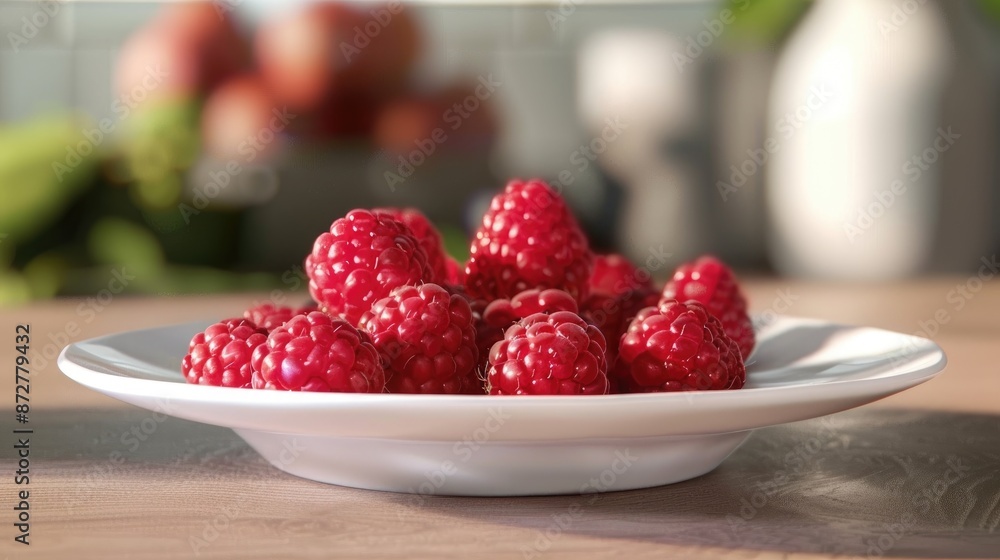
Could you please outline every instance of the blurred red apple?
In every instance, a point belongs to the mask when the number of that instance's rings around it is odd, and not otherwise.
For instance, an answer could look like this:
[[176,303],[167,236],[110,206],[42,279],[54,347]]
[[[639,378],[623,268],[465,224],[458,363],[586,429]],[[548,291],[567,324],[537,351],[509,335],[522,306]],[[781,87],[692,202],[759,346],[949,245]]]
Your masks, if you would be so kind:
[[254,52],[263,79],[278,101],[297,111],[316,110],[331,93],[336,83],[344,77],[351,62],[341,53],[340,44],[349,44],[352,29],[362,21],[358,12],[347,6],[335,3],[322,3],[294,9],[264,23],[255,35]]
[[426,96],[420,97],[401,98],[386,105],[378,116],[374,130],[374,140],[378,148],[392,154],[403,154],[413,150],[415,141],[433,136],[435,128],[442,128],[443,134],[442,108],[434,99]]
[[296,121],[295,130],[308,137],[318,139],[366,137],[370,135],[382,106],[382,102],[367,92],[348,91],[334,93],[326,99],[320,108],[309,113],[307,117]]
[[206,152],[220,159],[230,159],[242,165],[273,156],[280,148],[287,129],[296,117],[285,110],[274,99],[261,79],[256,76],[241,76],[221,84],[207,99],[202,114],[202,136]]
[[421,51],[422,47],[419,26],[414,14],[415,7],[397,1],[384,4],[376,4],[363,10],[363,23],[353,29],[350,43],[342,49],[356,58],[360,66],[358,70],[359,78],[366,81],[371,89],[382,95],[393,95],[402,90],[405,86],[411,70]]
[[402,90],[421,47],[418,26],[410,11],[415,8],[404,6],[402,2],[354,7],[339,3],[321,3],[295,9],[263,24],[255,38],[255,55],[265,80],[280,101],[298,111],[314,111],[327,101],[337,102],[337,97],[364,93],[382,99],[398,94]]
[[402,98],[387,104],[380,113],[375,124],[374,133],[376,145],[381,149],[392,154],[407,154],[430,141],[448,151],[472,151],[488,149],[496,138],[497,128],[490,100],[492,93],[484,83],[476,86],[456,86],[428,95]]
[[247,42],[239,32],[231,16],[231,11],[226,3],[206,2],[179,2],[166,4],[155,21],[155,25],[183,31],[188,40],[198,45],[203,65],[202,86],[209,89],[244,70],[248,61],[249,47]]
[[136,31],[124,44],[119,54],[115,72],[115,89],[122,100],[132,108],[147,99],[167,99],[196,96],[240,71],[245,64],[247,47],[230,19],[212,4],[205,2],[168,4],[150,24]]
[[201,84],[202,69],[199,62],[200,58],[197,45],[186,40],[174,30],[166,28],[147,27],[133,34],[123,46],[119,54],[115,71],[115,89],[123,102],[132,108],[148,99],[172,99],[180,97],[192,97],[198,94]]

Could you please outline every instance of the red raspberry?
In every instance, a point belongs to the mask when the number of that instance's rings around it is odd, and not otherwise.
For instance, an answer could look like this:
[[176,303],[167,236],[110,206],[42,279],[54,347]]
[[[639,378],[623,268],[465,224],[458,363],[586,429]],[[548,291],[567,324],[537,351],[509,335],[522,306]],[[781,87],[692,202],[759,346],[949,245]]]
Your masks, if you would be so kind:
[[476,323],[477,345],[479,349],[482,368],[484,371],[488,366],[488,357],[493,345],[503,339],[505,330],[519,320],[537,313],[553,313],[559,311],[568,311],[577,314],[578,308],[576,301],[565,291],[554,289],[531,289],[519,293],[511,299],[498,299],[483,308]]
[[503,335],[503,329],[489,326],[483,319],[488,302],[482,299],[477,299],[470,297],[463,286],[446,285],[445,287],[450,293],[459,295],[469,303],[476,333],[476,344],[478,352],[477,369],[480,373],[485,372],[487,366],[489,352],[493,343],[501,339]]
[[343,316],[350,324],[357,324],[362,314],[369,310],[374,302],[386,296],[395,287],[419,283],[434,278],[428,265],[426,253],[407,226],[391,217],[362,210],[354,210],[332,224],[329,232],[322,233],[316,240],[311,253],[306,259],[305,266],[311,295],[327,313]]
[[465,265],[459,262],[455,259],[447,255],[445,263],[446,271],[446,280],[448,284],[459,286],[464,286],[465,278]]
[[593,267],[589,281],[590,294],[601,294],[615,297],[625,293],[640,290],[654,289],[651,277],[647,271],[638,269],[625,257],[619,254],[610,254],[606,255],[595,255]]
[[270,333],[265,343],[257,347],[252,356],[253,388],[297,391],[373,393],[382,393],[385,388],[385,375],[379,356],[368,335],[345,321],[322,312],[312,312],[306,315],[298,315]]
[[488,300],[511,297],[526,289],[537,288],[561,288],[579,301],[586,296],[592,258],[587,239],[561,197],[541,180],[521,181],[515,180],[508,183],[504,192],[494,197],[471,246],[469,260],[466,266],[466,286],[471,296]]
[[575,313],[579,310],[576,300],[565,291],[557,289],[530,289],[521,292],[510,299],[497,299],[490,303],[484,311],[483,319],[489,324],[505,328],[520,319],[539,313],[551,313],[559,311],[567,311]]
[[617,358],[619,342],[622,336],[626,331],[632,319],[644,308],[657,305],[661,294],[655,289],[645,287],[625,291],[616,296],[603,293],[594,293],[585,300],[581,307],[581,315],[601,330],[607,340],[609,371]]
[[244,312],[243,317],[251,322],[255,325],[269,332],[281,326],[294,316],[307,314],[317,310],[317,306],[311,303],[300,308],[293,308],[286,306],[275,305],[269,302],[254,306]]
[[540,313],[524,318],[507,329],[503,340],[495,344],[490,353],[488,377],[489,393],[493,395],[582,395],[607,394],[609,385],[605,358],[606,344],[601,332],[573,312],[557,312],[550,314]]
[[460,296],[468,302],[473,307],[475,302],[479,302],[484,310],[486,303],[484,300],[477,300],[470,297],[466,291],[464,285],[460,284],[455,284],[448,282],[440,285],[451,294]]
[[418,286],[403,286],[395,289],[385,298],[379,300],[361,320],[361,328],[370,333],[386,367],[388,378],[387,391],[394,393],[449,394],[468,393],[483,393],[482,385],[477,375],[477,352],[472,312],[468,303],[461,295],[453,295],[439,285],[429,283]]
[[736,342],[726,335],[721,322],[699,303],[667,301],[658,308],[650,307],[642,310],[631,323],[620,344],[618,361],[612,375],[624,392],[663,392],[697,390],[740,389],[745,383],[745,366]]
[[755,345],[755,337],[752,322],[747,312],[747,302],[732,271],[722,262],[713,256],[704,256],[692,262],[683,264],[676,269],[672,278],[664,287],[661,302],[676,299],[682,301],[697,301],[706,307],[710,313],[720,319],[727,335],[737,341],[744,358],[749,356]]
[[448,258],[445,251],[441,235],[425,215],[415,208],[386,208],[375,208],[373,212],[387,215],[403,223],[410,228],[427,255],[427,260],[432,272],[432,277],[426,280],[434,282],[442,282],[446,280],[448,275],[446,258]]
[[246,388],[251,387],[251,357],[254,350],[265,342],[268,333],[246,320],[233,318],[211,325],[203,332],[197,334],[192,338],[187,355],[182,359],[182,371],[187,381],[193,384]]

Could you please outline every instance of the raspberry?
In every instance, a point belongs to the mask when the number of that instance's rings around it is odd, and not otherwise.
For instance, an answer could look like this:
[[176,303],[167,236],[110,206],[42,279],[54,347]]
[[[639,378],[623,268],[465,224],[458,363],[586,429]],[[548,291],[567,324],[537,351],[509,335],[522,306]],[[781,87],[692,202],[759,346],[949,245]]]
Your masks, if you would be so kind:
[[230,387],[247,388],[251,387],[251,357],[254,350],[265,342],[268,333],[247,320],[233,318],[211,325],[203,332],[197,334],[192,338],[187,355],[182,359],[182,372],[189,383],[196,384]]
[[484,320],[489,324],[505,328],[516,321],[538,313],[550,313],[561,311],[578,312],[578,306],[576,300],[566,292],[558,289],[530,289],[521,292],[510,299],[497,299],[490,303],[484,311]]
[[433,278],[433,273],[428,265],[426,253],[407,226],[391,217],[362,210],[354,210],[332,224],[329,232],[322,233],[316,240],[311,253],[306,259],[305,266],[311,295],[327,313],[341,316],[350,323],[356,325],[362,314],[370,309],[374,302],[386,296],[394,287],[419,283]]
[[619,357],[612,375],[624,392],[664,392],[696,390],[740,389],[745,383],[745,366],[736,342],[725,334],[722,323],[699,303],[690,301],[685,303],[672,300],[661,304],[659,308],[651,307],[643,309],[632,321],[620,344]]
[[486,303],[484,300],[476,300],[470,297],[467,292],[464,285],[460,284],[455,284],[448,282],[440,285],[452,295],[458,295],[467,301],[470,305],[474,305],[474,302],[479,302],[484,310]]
[[720,260],[712,256],[704,256],[692,262],[683,264],[676,269],[672,278],[664,287],[661,302],[676,299],[682,301],[694,300],[705,306],[709,312],[719,318],[727,334],[737,342],[744,358],[749,356],[755,345],[755,337],[752,322],[747,312],[747,302],[732,271]]
[[461,295],[453,295],[439,285],[429,283],[418,286],[404,286],[394,289],[387,298],[380,299],[362,318],[360,327],[371,334],[375,347],[382,357],[387,371],[389,392],[433,394],[483,393],[483,389],[476,370],[478,352],[476,346],[472,312],[468,303]]
[[252,355],[253,376],[252,387],[259,389],[324,392],[380,393],[385,390],[385,375],[379,356],[368,335],[345,321],[322,312],[312,312],[306,315],[298,315],[270,333],[265,343],[258,346]]
[[607,359],[610,369],[613,365],[617,356],[620,339],[627,329],[632,319],[644,308],[657,305],[661,294],[655,289],[644,287],[623,292],[616,296],[599,292],[593,293],[581,304],[581,315],[601,330],[607,341]]
[[618,296],[626,292],[634,291],[642,289],[653,289],[651,277],[647,271],[638,269],[625,257],[619,254],[611,254],[607,255],[595,255],[593,267],[589,280],[590,294],[600,294],[612,296]]
[[263,303],[249,309],[244,312],[243,317],[251,322],[258,327],[270,332],[276,328],[281,326],[294,316],[307,314],[317,310],[317,306],[311,303],[302,307],[297,309],[286,306],[275,305],[272,303]]
[[412,232],[427,255],[427,260],[433,275],[426,280],[434,282],[442,282],[446,280],[448,274],[446,258],[447,258],[441,235],[425,215],[415,208],[376,208],[371,212],[387,215],[401,222],[410,228]]
[[469,260],[466,266],[466,286],[471,296],[488,300],[511,297],[526,289],[537,288],[551,288],[562,289],[579,301],[587,295],[592,257],[587,240],[562,198],[541,180],[521,181],[515,180],[508,183],[504,192],[494,197],[471,246]]
[[495,344],[490,353],[488,374],[489,394],[494,395],[554,395],[607,394],[609,385],[605,357],[606,344],[602,333],[575,313],[562,311],[550,314],[538,313],[522,319],[507,329],[503,340]]
[[[485,306],[479,314],[476,324],[477,343],[483,370],[488,366],[488,357],[493,345],[503,339],[504,331],[516,321],[537,313],[550,313],[561,311],[578,312],[577,302],[567,293],[561,290],[553,289],[542,290],[532,289],[523,291],[510,299],[498,299]],[[477,306],[473,305],[474,312]]]
[[448,284],[457,285],[464,285],[465,279],[465,266],[452,257],[447,256],[445,261],[446,275],[446,280]]

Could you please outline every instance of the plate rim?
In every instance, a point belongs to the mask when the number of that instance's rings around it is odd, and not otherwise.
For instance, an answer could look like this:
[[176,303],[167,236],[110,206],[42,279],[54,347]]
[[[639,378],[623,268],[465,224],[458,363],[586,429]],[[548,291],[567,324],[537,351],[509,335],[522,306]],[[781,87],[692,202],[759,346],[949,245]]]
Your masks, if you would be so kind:
[[[406,401],[420,402],[442,400],[452,401],[509,403],[511,399],[530,399],[534,401],[570,401],[593,402],[596,398],[603,402],[619,399],[647,400],[680,399],[688,400],[708,396],[723,398],[736,398],[740,395],[798,390],[811,384],[796,384],[774,387],[754,387],[735,390],[675,392],[671,393],[638,393],[595,395],[476,395],[360,393],[271,391],[189,384],[183,381],[147,379],[90,369],[85,365],[75,361],[70,355],[76,352],[86,352],[80,345],[99,343],[104,340],[124,335],[144,333],[212,324],[212,320],[200,320],[146,328],[120,331],[71,343],[64,347],[55,361],[63,374],[85,387],[95,388],[79,378],[114,380],[143,387],[183,387],[194,395],[222,395],[235,396],[237,390],[242,395],[256,395],[242,400],[281,401],[285,399],[299,401],[298,404],[320,404],[326,400],[358,399]],[[926,346],[922,351],[938,355],[936,361],[923,367],[877,378],[831,380],[823,383],[824,386],[867,384],[890,379],[934,377],[946,368],[948,360],[943,348],[931,339],[881,328],[838,323],[816,319],[780,315],[769,323],[768,329],[777,324],[817,325],[850,329],[867,329],[919,341]],[[913,357],[906,357],[902,365],[908,363]],[[755,348],[751,358],[757,353]]]
[[[67,345],[55,360],[63,374],[86,388],[153,412],[230,429],[278,469],[311,480],[374,489],[413,492],[412,481],[424,482],[425,468],[450,464],[474,478],[446,495],[526,495],[525,488],[474,480],[501,465],[464,464],[457,447],[472,440],[505,455],[546,449],[579,448],[589,457],[597,449],[657,448],[652,465],[666,454],[674,458],[687,440],[693,445],[727,435],[745,434],[707,466],[713,470],[756,429],[824,416],[865,405],[935,378],[947,366],[947,355],[934,340],[873,327],[859,327],[812,319],[780,317],[767,326],[779,333],[813,325],[834,329],[818,340],[829,344],[831,332],[861,330],[896,338],[872,345],[867,354],[862,349],[840,360],[835,350],[828,365],[825,356],[815,361],[822,369],[859,361],[863,369],[837,371],[843,378],[811,383],[806,368],[802,379],[792,376],[789,384],[736,390],[582,396],[527,396],[312,393],[236,389],[188,384],[179,373],[175,379],[143,377],[143,365],[164,373],[167,352],[143,353],[142,349],[156,346],[147,342],[169,328],[194,333],[213,321],[190,322],[111,333]],[[392,461],[392,477],[369,475],[363,463],[342,465],[323,454],[322,449],[368,449],[363,445],[376,445],[398,457],[416,458],[419,470],[403,461]],[[791,355],[782,366],[782,345],[761,371],[776,371],[792,366],[811,354],[809,350]],[[667,480],[658,472],[642,471],[636,489],[683,480],[699,474],[691,472]],[[295,443],[301,437],[305,463],[293,465],[276,453]],[[551,457],[532,468],[550,479],[563,471],[558,459]],[[501,419],[496,432],[489,428],[490,414],[513,419],[509,431]],[[108,339],[131,334],[137,347],[108,343]],[[556,487],[543,493],[576,493],[576,486]],[[171,345],[179,343],[179,331],[170,334]],[[808,348],[820,352],[829,347],[819,344]],[[476,434],[485,428],[488,432],[482,442]],[[100,346],[111,352],[102,358]],[[568,422],[552,421],[564,415]],[[276,413],[282,419],[271,424]]]

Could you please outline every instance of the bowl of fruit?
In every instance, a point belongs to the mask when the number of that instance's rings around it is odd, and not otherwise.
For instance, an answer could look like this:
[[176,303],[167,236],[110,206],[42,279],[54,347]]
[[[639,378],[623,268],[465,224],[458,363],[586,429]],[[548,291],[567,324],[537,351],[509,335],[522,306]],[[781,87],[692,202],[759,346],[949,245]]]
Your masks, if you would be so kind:
[[616,255],[596,255],[559,193],[541,180],[514,181],[494,198],[471,242],[469,261],[459,264],[446,255],[435,227],[417,210],[390,208],[352,210],[319,235],[304,262],[313,301],[297,308],[263,304],[247,310],[244,316],[114,334],[72,344],[58,357],[61,370],[80,384],[132,404],[185,419],[231,428],[276,468],[312,480],[361,488],[421,494],[500,496],[592,493],[659,486],[697,477],[717,467],[757,428],[817,417],[870,403],[933,378],[947,363],[942,350],[930,340],[872,328],[844,326],[818,320],[781,317],[754,325],[737,278],[725,264],[710,255],[680,266],[662,289],[653,285],[649,272]]

